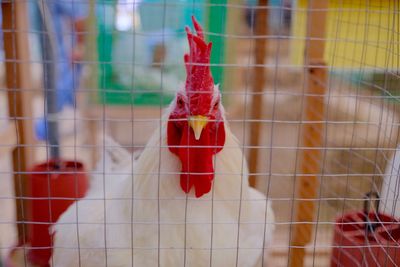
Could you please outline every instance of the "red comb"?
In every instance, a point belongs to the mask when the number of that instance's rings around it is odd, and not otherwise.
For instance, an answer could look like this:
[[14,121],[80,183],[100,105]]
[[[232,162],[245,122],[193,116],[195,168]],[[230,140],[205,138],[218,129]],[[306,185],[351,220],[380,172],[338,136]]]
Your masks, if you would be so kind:
[[190,50],[189,54],[185,54],[184,57],[187,75],[186,84],[186,90],[190,92],[203,91],[212,91],[214,84],[212,76],[210,70],[210,58],[212,43],[206,43],[204,37],[203,33],[203,29],[192,15],[192,21],[197,35],[193,34],[188,27],[185,28],[187,35]]

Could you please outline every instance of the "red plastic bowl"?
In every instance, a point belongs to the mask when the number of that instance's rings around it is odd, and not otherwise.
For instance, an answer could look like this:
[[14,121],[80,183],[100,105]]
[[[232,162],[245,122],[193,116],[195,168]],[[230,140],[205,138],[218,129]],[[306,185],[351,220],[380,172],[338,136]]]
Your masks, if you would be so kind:
[[374,231],[366,231],[365,213],[361,212],[351,212],[337,219],[334,232],[333,249],[331,260],[331,267],[376,266],[384,266],[389,267],[400,266],[400,222],[392,217],[384,214],[368,213],[369,221],[378,222]]
[[84,196],[88,188],[88,180],[82,163],[74,161],[56,161],[52,160],[38,165],[33,168],[28,180],[28,187],[30,191],[28,195],[29,199],[27,204],[29,209],[28,220],[28,242],[31,247],[28,251],[28,260],[34,264],[43,267],[49,266],[49,261],[52,251],[52,236],[49,232],[49,227],[58,220],[59,216],[75,201]]

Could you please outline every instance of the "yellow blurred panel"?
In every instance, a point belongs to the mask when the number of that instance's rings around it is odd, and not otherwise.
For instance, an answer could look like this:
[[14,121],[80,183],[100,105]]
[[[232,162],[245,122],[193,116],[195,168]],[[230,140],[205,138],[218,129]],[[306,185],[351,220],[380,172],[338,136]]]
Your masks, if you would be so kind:
[[[328,18],[326,37],[325,59],[327,64],[335,67],[368,68],[397,68],[399,61],[399,57],[398,53],[399,49],[399,14],[394,14],[394,1],[370,0],[371,1],[359,0],[330,0],[327,14]],[[303,65],[306,33],[307,0],[298,0],[293,14],[291,56],[292,62],[297,65]]]

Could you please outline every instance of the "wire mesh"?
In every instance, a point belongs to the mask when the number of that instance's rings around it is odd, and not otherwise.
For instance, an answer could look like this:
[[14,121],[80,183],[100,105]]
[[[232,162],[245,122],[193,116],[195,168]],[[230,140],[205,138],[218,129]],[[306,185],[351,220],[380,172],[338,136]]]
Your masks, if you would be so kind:
[[[0,251],[4,266],[158,266],[395,266],[400,265],[399,245],[400,235],[399,225],[400,159],[398,149],[400,62],[399,5],[397,1],[326,0],[327,7],[312,10],[314,0],[293,0],[265,1],[163,0],[19,0],[2,2],[2,53],[0,73],[0,184]],[[225,134],[222,149],[208,158],[212,168],[199,174],[213,176],[210,192],[197,198],[195,186],[186,194],[180,181],[182,175],[200,175],[185,166],[181,158],[195,157],[196,151],[215,150],[215,144],[191,143],[188,150],[183,139],[178,144],[170,145],[169,123],[175,123],[170,116],[182,96],[191,99],[185,89],[186,72],[183,57],[189,50],[184,25],[192,26],[192,14],[203,24],[205,39],[213,43],[209,67],[219,90],[211,96],[210,109],[216,102],[216,95],[221,95]],[[307,49],[313,41],[321,41],[325,46],[321,65],[308,61]],[[326,28],[321,29],[324,37],[309,37],[310,29],[322,28],[317,24],[307,24],[313,12],[325,12]],[[299,196],[299,180],[310,181],[317,176],[316,196],[306,197]],[[299,225],[313,225],[306,244],[294,244],[294,233]],[[327,74],[327,79],[319,77],[317,83],[324,91],[323,95],[309,91],[313,67]],[[296,208],[299,202],[314,203],[313,221],[304,221]],[[48,39],[58,41],[56,59],[47,59],[43,42]],[[59,110],[55,115],[46,108],[48,93],[56,94]],[[259,34],[256,29],[261,12],[267,10],[266,35]],[[58,143],[43,140],[55,133],[45,120],[58,122]],[[258,64],[258,40],[265,40],[265,64]],[[256,70],[261,68],[266,78],[261,93],[253,89],[260,81]],[[296,249],[304,247],[305,254],[299,265],[291,257]],[[258,153],[255,169],[248,169],[248,160],[255,149]],[[323,99],[323,113],[315,106],[308,106],[310,99]],[[252,111],[256,97],[262,104],[257,118]],[[53,65],[57,83],[49,86],[52,71],[43,67]],[[253,141],[251,127],[257,123],[260,139]],[[40,10],[45,6],[51,14],[46,20]],[[254,177],[256,193],[249,185],[248,177]],[[41,21],[54,22],[53,27],[43,27]],[[198,156],[195,165],[208,160]],[[217,125],[219,119],[211,118],[208,123]],[[219,139],[218,130],[209,138]],[[191,130],[188,125],[186,138],[190,138]],[[320,119],[308,120],[307,114]],[[314,130],[306,133],[307,125]],[[189,123],[187,116],[180,121]],[[61,155],[50,153],[56,149]],[[317,172],[306,172],[317,167]],[[172,153],[181,148],[181,154]]]

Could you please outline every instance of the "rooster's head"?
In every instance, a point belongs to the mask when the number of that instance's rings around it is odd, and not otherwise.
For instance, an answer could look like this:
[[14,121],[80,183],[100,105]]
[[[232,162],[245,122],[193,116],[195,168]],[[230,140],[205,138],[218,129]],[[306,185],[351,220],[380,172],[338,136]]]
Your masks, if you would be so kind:
[[172,104],[172,110],[169,116],[167,134],[167,139],[169,150],[178,156],[182,164],[182,168],[180,178],[180,183],[183,191],[187,193],[194,187],[196,197],[200,197],[206,193],[210,192],[214,175],[213,156],[223,148],[225,141],[225,131],[223,117],[223,108],[221,104],[221,95],[218,86],[214,84],[213,78],[210,71],[210,58],[212,43],[207,44],[204,38],[203,30],[194,17],[192,17],[195,30],[197,34],[192,33],[187,26],[186,29],[190,50],[189,54],[185,54],[184,58],[187,76],[184,89],[178,92]]

